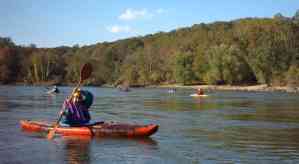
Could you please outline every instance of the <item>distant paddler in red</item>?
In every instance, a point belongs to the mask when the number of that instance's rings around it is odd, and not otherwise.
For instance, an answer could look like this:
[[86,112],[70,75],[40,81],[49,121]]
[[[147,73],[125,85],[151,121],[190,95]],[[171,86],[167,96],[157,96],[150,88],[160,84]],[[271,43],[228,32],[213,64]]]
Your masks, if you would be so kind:
[[196,93],[199,95],[204,95],[204,93],[203,89],[199,88],[198,88]]
[[197,88],[196,91],[196,93],[190,95],[190,96],[195,97],[206,97],[207,95],[206,96],[203,90],[204,89],[198,88]]

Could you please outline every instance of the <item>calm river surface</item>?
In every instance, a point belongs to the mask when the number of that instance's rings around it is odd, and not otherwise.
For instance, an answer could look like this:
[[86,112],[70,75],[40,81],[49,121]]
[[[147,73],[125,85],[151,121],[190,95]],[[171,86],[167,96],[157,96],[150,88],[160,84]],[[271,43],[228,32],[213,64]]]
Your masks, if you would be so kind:
[[208,92],[209,97],[199,98],[190,97],[194,90],[178,89],[176,93],[168,93],[168,89],[133,89],[129,92],[120,92],[116,89],[110,88],[84,87],[94,93],[95,97],[94,105],[91,107],[92,119],[99,120],[146,124],[151,123],[158,124],[161,129],[149,139],[121,139],[97,138],[91,139],[69,138],[57,136],[52,141],[46,140],[46,134],[36,134],[20,131],[19,121],[23,119],[55,121],[59,110],[64,99],[71,91],[71,87],[61,87],[62,94],[54,95],[47,95],[45,87],[0,86],[0,163],[26,163],[30,164],[49,163],[57,164],[62,163],[103,163],[154,164],[223,163],[299,163],[299,95],[277,92],[273,93],[255,92],[230,92],[226,91]]

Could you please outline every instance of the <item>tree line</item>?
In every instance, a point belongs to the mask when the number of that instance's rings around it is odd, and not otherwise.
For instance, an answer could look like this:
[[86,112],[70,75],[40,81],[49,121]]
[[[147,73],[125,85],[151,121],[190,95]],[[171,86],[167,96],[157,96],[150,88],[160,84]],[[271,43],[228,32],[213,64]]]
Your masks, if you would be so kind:
[[75,45],[71,47],[65,46],[53,48],[38,48],[33,44],[29,46],[16,45],[10,38],[0,36],[0,83],[5,84],[25,83],[30,84],[71,84],[78,81],[80,73],[80,66],[86,62],[92,62],[94,69],[93,76],[87,81],[91,85],[100,85],[107,84],[114,85],[125,83],[136,86],[141,86],[180,83],[184,85],[199,84],[224,84],[241,85],[258,84],[299,86],[299,9],[293,17],[285,17],[281,14],[277,14],[272,18],[246,18],[225,22],[217,22],[206,24],[196,24],[191,27],[177,29],[169,32],[161,32],[140,37],[136,37],[110,42],[105,42],[87,46]]

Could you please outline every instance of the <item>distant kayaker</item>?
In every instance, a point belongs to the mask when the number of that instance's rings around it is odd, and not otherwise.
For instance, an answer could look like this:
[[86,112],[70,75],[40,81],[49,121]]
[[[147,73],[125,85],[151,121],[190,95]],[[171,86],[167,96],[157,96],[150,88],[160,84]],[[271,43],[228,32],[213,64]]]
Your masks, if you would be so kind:
[[204,95],[204,93],[203,89],[199,88],[197,90],[197,94],[200,95]]
[[93,96],[91,92],[85,90],[75,89],[72,94],[71,98],[67,98],[64,102],[63,107],[64,109],[62,113],[60,113],[64,115],[62,123],[67,124],[71,126],[77,126],[84,125],[88,124],[91,118],[89,111],[89,109],[93,102]]
[[58,93],[59,93],[59,90],[56,85],[54,85],[53,92]]
[[130,91],[129,86],[125,85],[118,85],[117,88],[121,91],[125,92],[129,92]]
[[50,94],[55,93],[59,93],[60,92],[56,85],[52,88],[52,89],[47,92],[48,93]]

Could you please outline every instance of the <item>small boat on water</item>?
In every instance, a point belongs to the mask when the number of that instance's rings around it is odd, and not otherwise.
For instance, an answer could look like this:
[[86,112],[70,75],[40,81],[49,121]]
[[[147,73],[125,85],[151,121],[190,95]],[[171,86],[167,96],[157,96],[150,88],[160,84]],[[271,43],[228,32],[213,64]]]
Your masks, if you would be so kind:
[[55,86],[50,90],[46,92],[49,94],[56,94],[60,92],[58,88]]
[[189,95],[192,97],[207,97],[209,95],[203,94],[201,95],[196,93],[194,94]]
[[196,92],[196,93],[189,95],[192,97],[206,97],[209,95],[204,94],[204,93],[203,89],[199,88],[198,88]]
[[[158,131],[159,126],[154,124],[143,125],[135,124],[116,123],[112,122],[98,122],[93,124],[76,127],[64,126],[60,126],[56,129],[56,133],[63,135],[77,135],[82,136],[103,137],[122,137],[137,138],[148,137]],[[35,132],[48,132],[53,129],[55,123],[42,122],[40,121],[21,120],[20,123],[21,129],[26,131]]]

